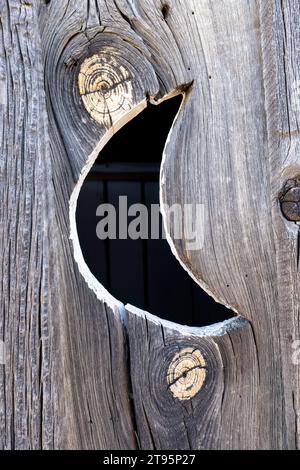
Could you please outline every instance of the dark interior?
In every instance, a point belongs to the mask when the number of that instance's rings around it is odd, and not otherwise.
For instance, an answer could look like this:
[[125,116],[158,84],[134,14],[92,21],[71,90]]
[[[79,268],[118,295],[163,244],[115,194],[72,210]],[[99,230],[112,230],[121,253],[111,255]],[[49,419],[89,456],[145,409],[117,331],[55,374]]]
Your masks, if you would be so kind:
[[102,203],[111,203],[118,207],[118,199],[120,195],[127,195],[129,205],[135,203],[144,203],[148,208],[159,201],[159,172],[163,150],[168,134],[180,105],[181,97],[176,97],[157,106],[150,105],[139,115],[123,127],[109,142],[101,152],[82,188],[79,196],[77,212],[77,223],[80,243],[85,260],[91,271],[104,286],[118,299],[125,303],[130,303],[162,318],[192,326],[205,326],[234,316],[231,311],[217,303],[196,284],[181,266],[172,253],[167,241],[163,239],[133,240],[129,239],[101,240],[97,238],[96,229],[99,218],[96,214],[96,208]]

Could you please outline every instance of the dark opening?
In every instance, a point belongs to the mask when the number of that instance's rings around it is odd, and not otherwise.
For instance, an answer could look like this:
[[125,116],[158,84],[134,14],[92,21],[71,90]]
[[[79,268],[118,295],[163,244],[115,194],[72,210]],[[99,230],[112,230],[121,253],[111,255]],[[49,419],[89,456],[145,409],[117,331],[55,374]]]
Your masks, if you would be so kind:
[[[128,206],[137,203],[145,204],[150,211],[151,204],[159,204],[159,173],[163,149],[170,129],[181,102],[181,97],[176,97],[157,106],[150,105],[139,115],[127,124],[113,137],[102,151],[84,183],[79,196],[77,211],[77,223],[79,238],[84,258],[91,271],[99,281],[111,294],[124,303],[130,303],[162,318],[186,325],[203,326],[227,319],[233,316],[231,311],[217,303],[196,284],[182,267],[172,253],[167,241],[162,238],[142,240],[122,239],[113,239],[100,240],[96,233],[96,227],[101,217],[96,215],[96,209],[100,204],[109,203],[115,206],[118,221],[119,196],[128,196]],[[129,222],[135,217],[128,217]]]

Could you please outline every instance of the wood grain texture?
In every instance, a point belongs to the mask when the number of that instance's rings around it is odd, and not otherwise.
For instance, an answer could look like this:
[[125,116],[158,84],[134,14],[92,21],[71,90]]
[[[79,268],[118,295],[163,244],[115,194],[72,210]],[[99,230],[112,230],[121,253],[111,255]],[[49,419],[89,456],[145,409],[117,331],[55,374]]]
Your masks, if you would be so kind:
[[276,277],[273,281],[272,288],[277,291],[276,313],[278,317],[280,346],[282,361],[282,372],[284,384],[284,396],[283,400],[287,422],[289,446],[300,449],[300,362],[292,359],[294,344],[300,337],[299,310],[299,225],[285,219],[282,215],[278,201],[278,197],[287,181],[299,177],[299,115],[300,111],[299,90],[299,67],[300,63],[299,50],[300,43],[298,19],[300,12],[300,6],[298,1],[282,2],[275,1],[267,10],[261,1],[261,17],[265,27],[262,31],[262,41],[265,100],[270,181],[270,192],[272,216],[272,224],[275,247],[274,263],[276,264]]
[[[133,400],[140,447],[146,449],[239,449],[256,448],[260,447],[259,419],[257,402],[259,398],[259,373],[253,331],[249,323],[240,317],[209,327],[196,328],[182,327],[159,319],[128,305],[127,308],[130,364],[133,388]],[[183,361],[189,359],[191,350],[199,356],[199,352],[205,361],[206,374],[202,385],[195,394],[192,390],[198,379],[193,376],[193,370],[200,365],[185,365],[185,372],[171,383],[186,394],[191,393],[191,398],[187,400],[174,395],[171,389],[169,379],[170,368],[180,355]]]
[[9,2],[0,2],[0,71],[1,101],[0,106],[1,138],[1,208],[0,212],[1,226],[0,248],[1,256],[0,272],[1,286],[1,296],[0,335],[6,346],[6,364],[0,366],[0,448],[52,448],[54,439],[56,408],[56,372],[53,330],[54,313],[56,308],[55,292],[51,288],[51,283],[58,284],[54,267],[56,255],[51,232],[53,228],[54,212],[51,187],[51,176],[45,96],[43,90],[43,70],[41,66],[41,48],[37,22],[37,10],[30,5],[13,0]]
[[[0,366],[0,448],[169,449],[293,449],[299,447],[299,367],[292,364],[292,341],[299,338],[298,288],[298,225],[283,219],[277,198],[285,181],[298,175],[298,116],[290,92],[299,71],[297,20],[300,14],[298,1],[190,0],[169,0],[167,9],[161,0],[53,0],[49,3],[13,1],[1,3],[0,107],[1,118],[1,315],[0,332],[8,351],[6,366]],[[166,145],[161,176],[161,203],[205,204],[205,244],[203,250],[189,251],[186,240],[175,240],[170,226],[169,241],[174,253],[196,281],[217,299],[243,316],[210,328],[193,329],[165,322],[115,300],[91,274],[82,257],[76,229],[76,201],[83,181],[101,149],[112,135],[144,108],[149,100],[155,104],[178,93],[184,93],[184,100]],[[185,371],[170,383],[170,368],[180,357]],[[199,376],[202,358],[206,374]],[[181,389],[181,399],[172,392]]]

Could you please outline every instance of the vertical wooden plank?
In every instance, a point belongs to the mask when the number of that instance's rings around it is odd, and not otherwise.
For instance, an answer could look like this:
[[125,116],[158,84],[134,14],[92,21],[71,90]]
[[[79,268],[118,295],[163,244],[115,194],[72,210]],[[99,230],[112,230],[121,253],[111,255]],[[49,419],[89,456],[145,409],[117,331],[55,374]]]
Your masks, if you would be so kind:
[[5,346],[5,364],[0,366],[0,449],[25,449],[52,448],[58,430],[55,421],[57,411],[57,358],[53,333],[54,313],[56,307],[55,290],[57,283],[55,243],[56,225],[51,176],[48,124],[43,83],[43,72],[37,6],[14,0],[0,3],[0,149],[0,205],[0,257],[0,334]]
[[[189,250],[187,241],[175,241],[171,226],[169,239],[174,252],[195,277],[202,287],[219,301],[251,322],[256,345],[260,385],[260,395],[254,406],[259,420],[258,448],[294,448],[296,412],[293,408],[290,379],[282,375],[286,365],[286,355],[282,347],[280,325],[285,314],[278,303],[279,292],[276,283],[278,268],[276,258],[278,238],[272,212],[278,204],[272,192],[272,171],[267,144],[267,116],[265,97],[266,88],[271,87],[270,103],[276,102],[278,90],[270,67],[265,75],[262,60],[262,31],[266,34],[265,55],[272,54],[272,29],[277,30],[279,26],[262,21],[259,2],[253,1],[247,2],[231,0],[224,2],[205,1],[193,3],[193,12],[189,11],[185,18],[194,32],[186,38],[185,49],[197,49],[197,45],[203,45],[190,65],[195,72],[195,83],[186,97],[185,105],[174,126],[172,136],[166,148],[161,181],[163,202],[169,205],[179,201],[183,204],[203,203],[205,208],[204,239],[204,250]],[[178,21],[178,14],[170,12],[167,22],[172,29]],[[272,14],[271,2],[264,2],[265,11]],[[176,38],[180,40],[180,29],[174,27]],[[286,256],[291,261],[291,250]],[[284,70],[280,64],[276,70]],[[192,125],[186,126],[187,120]]]
[[282,371],[284,386],[282,401],[287,424],[286,437],[291,448],[300,449],[300,362],[294,358],[300,336],[299,306],[299,197],[294,199],[295,217],[292,221],[285,218],[281,209],[280,198],[291,187],[299,188],[300,163],[299,156],[300,147],[299,130],[300,102],[300,45],[299,26],[300,4],[295,0],[282,1],[277,0],[267,5],[260,0],[263,69],[265,89],[265,102],[267,129],[268,156],[270,176],[269,190],[272,203],[272,226],[274,233],[274,263],[276,263],[276,276],[273,280],[272,287],[276,292],[276,308],[278,317],[280,346],[279,351],[282,362]]
[[[138,67],[144,77],[134,82],[134,92],[127,103],[129,110],[136,109],[141,110],[145,103],[145,86],[152,94],[157,85],[151,86],[154,75],[149,64],[136,60],[136,54],[141,55],[133,45],[120,39],[118,34],[103,34],[99,16],[90,2],[64,1],[54,0],[41,8],[40,28],[45,56],[45,69],[52,169],[50,175],[54,200],[53,205],[57,227],[53,232],[57,255],[55,267],[58,279],[52,287],[57,304],[50,313],[55,316],[54,330],[56,335],[55,352],[59,359],[58,376],[59,390],[57,394],[55,419],[56,433],[53,446],[57,448],[106,449],[135,449],[137,445],[130,393],[130,380],[127,363],[123,305],[107,293],[103,287],[91,274],[85,262],[79,245],[75,218],[77,197],[89,169],[87,165],[92,165],[101,148],[112,134],[110,112],[103,115],[103,122],[99,123],[92,119],[86,110],[79,92],[78,78],[82,61],[108,46],[111,67],[116,67],[117,77],[122,63],[127,74],[129,62]],[[109,2],[101,2],[101,20],[114,24],[115,7]],[[83,34],[84,26],[92,24],[96,27],[95,35],[88,30]]]

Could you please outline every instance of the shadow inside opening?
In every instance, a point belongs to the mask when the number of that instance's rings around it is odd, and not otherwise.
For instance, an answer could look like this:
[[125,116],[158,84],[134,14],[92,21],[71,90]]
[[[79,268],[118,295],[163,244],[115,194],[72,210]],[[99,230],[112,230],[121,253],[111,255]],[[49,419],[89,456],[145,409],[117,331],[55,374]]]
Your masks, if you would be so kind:
[[[95,214],[100,204],[112,204],[116,210],[116,233],[119,234],[119,196],[126,196],[128,206],[138,203],[143,204],[148,210],[148,229],[151,234],[151,205],[159,204],[159,172],[164,147],[168,134],[181,103],[181,95],[162,103],[158,106],[149,105],[144,111],[128,123],[112,138],[101,152],[85,181],[79,195],[76,216],[79,240],[85,261],[93,274],[110,293],[125,304],[129,303],[160,317],[181,324],[192,326],[203,326],[212,324],[232,317],[234,313],[216,302],[197,285],[183,268],[172,253],[168,243],[161,235],[159,239],[111,239],[99,240],[95,229],[101,218]],[[128,217],[128,224],[136,217]],[[160,215],[160,228],[163,222]]]

